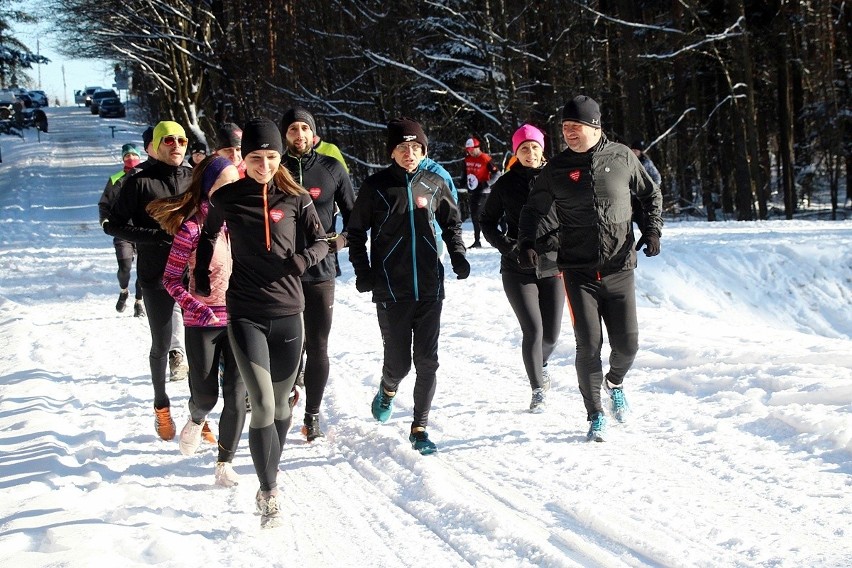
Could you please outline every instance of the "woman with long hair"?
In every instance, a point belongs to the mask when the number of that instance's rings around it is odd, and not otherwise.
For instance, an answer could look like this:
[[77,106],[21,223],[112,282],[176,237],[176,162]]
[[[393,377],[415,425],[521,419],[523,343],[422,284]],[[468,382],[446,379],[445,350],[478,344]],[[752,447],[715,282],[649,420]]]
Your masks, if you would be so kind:
[[[218,401],[220,367],[221,363],[223,405],[219,427],[218,454],[215,470],[215,484],[228,487],[238,484],[238,477],[231,465],[245,422],[245,386],[231,351],[226,332],[228,321],[225,298],[231,272],[230,241],[226,230],[221,231],[215,245],[211,270],[211,295],[204,297],[197,294],[192,273],[201,231],[207,218],[209,193],[240,178],[236,168],[225,158],[214,156],[205,159],[196,166],[188,190],[179,196],[152,201],[147,207],[148,213],[174,238],[163,278],[165,288],[183,310],[187,356],[189,362],[190,416],[180,435],[180,451],[185,455],[194,455],[203,440],[215,444],[216,440],[209,428],[206,418]],[[188,287],[184,285],[184,275],[187,271],[190,275]]]
[[265,118],[253,118],[243,128],[242,151],[246,167],[246,177],[217,191],[210,196],[213,209],[226,223],[231,237],[233,270],[227,294],[228,334],[233,352],[248,391],[252,409],[248,435],[250,451],[260,486],[256,498],[257,509],[261,516],[261,527],[272,527],[280,524],[277,479],[278,466],[291,422],[291,410],[288,399],[296,379],[304,336],[302,314],[305,305],[300,277],[308,267],[316,265],[328,253],[329,244],[310,195],[281,165],[284,147],[280,131],[275,123]]

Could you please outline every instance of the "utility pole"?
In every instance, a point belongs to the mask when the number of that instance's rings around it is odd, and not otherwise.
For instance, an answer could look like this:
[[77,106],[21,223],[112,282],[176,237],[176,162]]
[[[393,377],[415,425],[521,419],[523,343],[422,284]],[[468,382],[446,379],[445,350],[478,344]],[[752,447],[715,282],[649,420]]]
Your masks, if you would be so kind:
[[63,105],[67,107],[67,89],[65,75],[65,71],[64,62],[61,66],[62,79],[63,89]]
[[[40,89],[42,88],[41,79],[41,62],[37,63],[38,77],[38,88]],[[40,42],[38,36],[37,39],[37,56],[40,56]]]

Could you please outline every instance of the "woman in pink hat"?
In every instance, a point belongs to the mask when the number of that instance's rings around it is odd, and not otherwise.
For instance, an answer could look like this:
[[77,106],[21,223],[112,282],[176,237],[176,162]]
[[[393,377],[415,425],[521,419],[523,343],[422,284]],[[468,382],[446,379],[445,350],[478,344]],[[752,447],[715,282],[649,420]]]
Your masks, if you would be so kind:
[[[496,181],[484,206],[480,219],[482,233],[486,240],[501,253],[500,270],[505,293],[521,327],[522,335],[522,358],[532,392],[529,410],[537,413],[545,410],[545,394],[550,387],[550,377],[547,371],[548,360],[554,349],[560,333],[564,299],[564,293],[560,273],[557,267],[558,229],[554,212],[550,224],[542,223],[542,228],[536,236],[535,248],[538,255],[537,265],[532,268],[522,268],[519,263],[517,238],[519,218],[533,184],[545,162],[543,155],[545,140],[540,129],[525,123],[512,136],[512,147],[517,159],[506,173]],[[505,233],[499,231],[499,223],[504,214],[508,227]]]

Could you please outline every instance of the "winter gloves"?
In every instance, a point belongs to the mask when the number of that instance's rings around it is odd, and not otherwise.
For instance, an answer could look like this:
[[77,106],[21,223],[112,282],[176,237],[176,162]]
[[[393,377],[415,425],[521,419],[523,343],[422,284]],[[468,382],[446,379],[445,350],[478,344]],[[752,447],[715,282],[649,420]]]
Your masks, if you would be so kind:
[[450,257],[453,270],[459,280],[466,279],[470,273],[470,263],[466,260],[465,255],[459,252],[450,253]]
[[333,234],[327,239],[329,244],[329,253],[334,253],[340,251],[348,245],[345,234]]
[[521,248],[518,257],[518,261],[521,268],[528,269],[536,268],[538,264],[538,255],[534,248]]
[[297,254],[293,254],[291,258],[285,263],[284,268],[285,274],[288,275],[301,276],[305,271],[307,267],[307,262],[304,256]]
[[648,231],[643,233],[636,245],[635,250],[639,251],[644,244],[645,247],[644,252],[647,257],[657,256],[660,252],[660,237],[655,231]]
[[[460,252],[450,253],[450,258],[453,271],[459,280],[468,278],[471,268],[464,254]],[[374,286],[372,273],[368,270],[360,274],[356,274],[356,280],[355,285],[358,292],[362,293],[371,292]]]
[[368,272],[360,275],[356,275],[356,288],[358,292],[363,293],[372,291],[373,287],[372,275]]
[[195,284],[195,291],[198,296],[207,297],[211,295],[211,285],[208,270],[200,270],[196,269],[193,273]]
[[205,297],[211,295],[211,286],[209,272],[209,267],[213,257],[215,244],[219,232],[211,233],[203,229],[197,244],[195,263],[193,274],[195,282],[195,291],[198,296]]

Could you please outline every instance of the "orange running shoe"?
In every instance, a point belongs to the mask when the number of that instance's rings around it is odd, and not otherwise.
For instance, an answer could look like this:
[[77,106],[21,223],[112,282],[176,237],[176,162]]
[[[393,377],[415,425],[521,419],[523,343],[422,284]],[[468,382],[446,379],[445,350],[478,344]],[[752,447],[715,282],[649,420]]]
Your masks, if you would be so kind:
[[217,444],[217,440],[215,436],[211,430],[207,421],[205,421],[203,425],[202,432],[202,440],[206,443],[215,445]]
[[169,406],[161,409],[155,408],[155,430],[161,439],[168,441],[174,439],[176,432],[175,424],[170,414],[170,410]]

